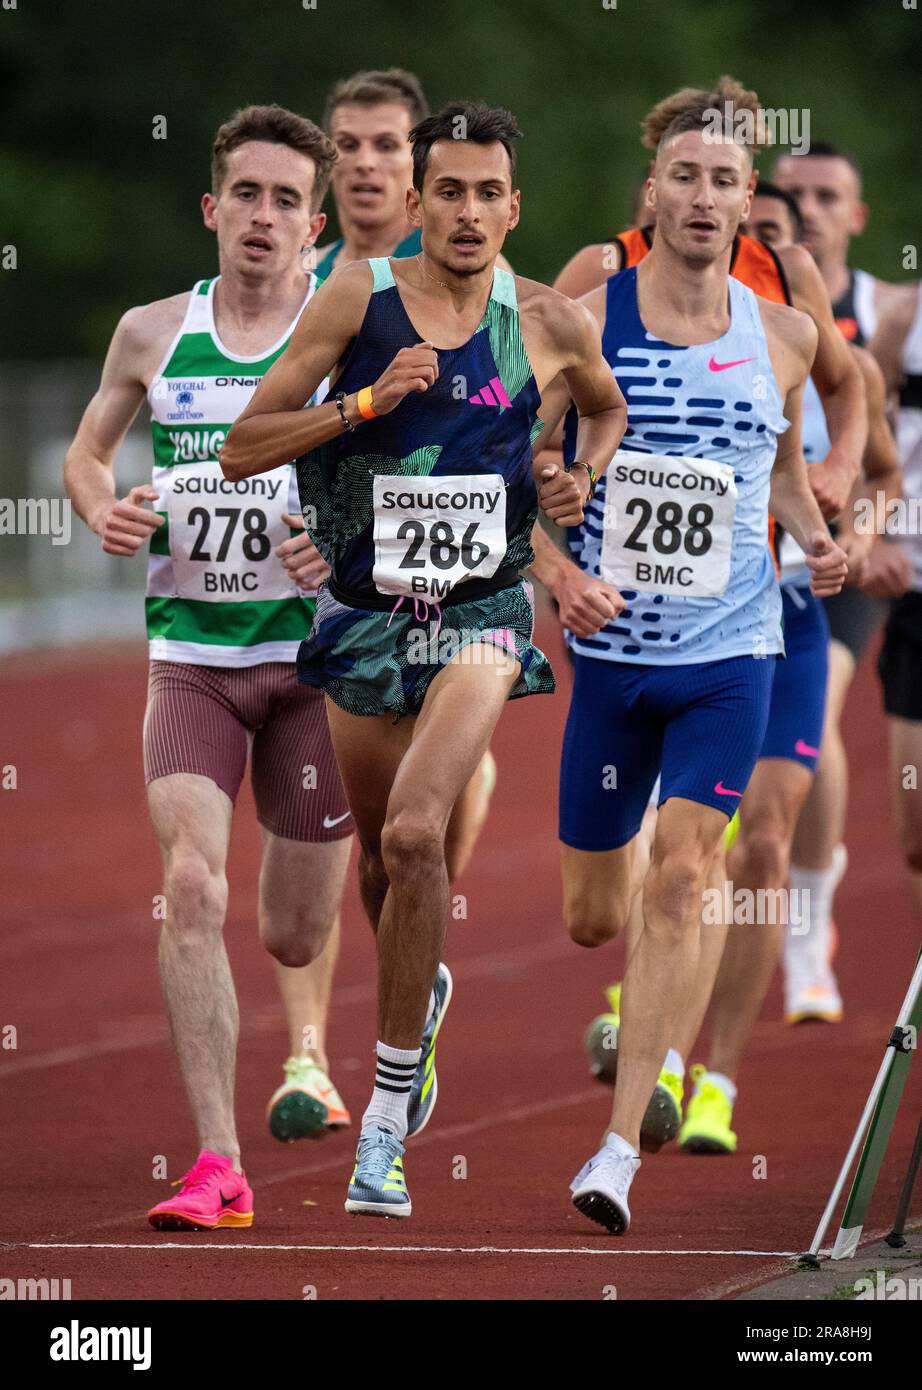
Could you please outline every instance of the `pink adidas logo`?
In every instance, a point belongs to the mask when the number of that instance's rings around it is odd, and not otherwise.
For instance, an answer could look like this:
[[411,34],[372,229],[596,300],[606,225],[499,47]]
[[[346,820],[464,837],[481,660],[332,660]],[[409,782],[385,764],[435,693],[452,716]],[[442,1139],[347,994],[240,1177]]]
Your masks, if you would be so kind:
[[499,377],[495,376],[489,383],[481,388],[478,394],[472,395],[469,399],[469,403],[473,404],[500,407],[510,407],[512,404],[505,390]]

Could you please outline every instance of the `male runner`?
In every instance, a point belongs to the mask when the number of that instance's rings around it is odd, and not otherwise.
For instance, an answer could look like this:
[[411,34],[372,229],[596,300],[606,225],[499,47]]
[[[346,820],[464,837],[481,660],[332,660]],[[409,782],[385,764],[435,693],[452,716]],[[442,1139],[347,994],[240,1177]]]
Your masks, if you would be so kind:
[[[98,391],[85,412],[65,465],[66,486],[77,510],[110,555],[133,556],[150,540],[146,607],[151,663],[143,748],[149,808],[164,860],[165,918],[160,939],[160,976],[176,1051],[202,1149],[177,1194],[153,1207],[149,1221],[161,1230],[251,1225],[254,1202],[241,1165],[233,1102],[238,1009],[223,937],[227,895],[225,867],[233,808],[251,741],[253,788],[264,841],[259,890],[259,933],[276,961],[296,1054],[309,1049],[324,1073],[299,1103],[317,1118],[349,1122],[326,1074],[322,1030],[352,824],[331,746],[323,702],[297,680],[294,660],[313,612],[317,568],[314,548],[291,528],[298,503],[293,469],[286,463],[253,483],[227,484],[217,458],[227,430],[287,341],[314,288],[301,267],[302,248],[316,239],[326,219],[319,211],[336,153],[329,140],[313,123],[277,106],[244,108],[218,130],[212,151],[212,191],[201,200],[205,225],[217,234],[220,274],[184,293],[128,311],[115,332]],[[153,483],[116,496],[112,461],[146,394],[151,406],[154,453]],[[300,970],[314,960],[314,997]],[[283,1111],[296,1123],[298,1104],[291,1099]]]
[[[787,914],[779,906],[788,878],[791,845],[797,819],[815,773],[823,735],[828,633],[823,603],[810,592],[810,575],[795,539],[784,533],[779,551],[786,657],[776,667],[767,731],[755,770],[740,806],[740,833],[728,859],[730,888],[763,895],[764,911],[751,922],[745,912],[731,925],[714,988],[711,1009],[712,1025],[708,1065],[692,1068],[696,1084],[678,1140],[685,1151],[704,1153],[734,1152],[737,1141],[731,1122],[739,1066],[768,989],[783,941],[785,972],[785,1017],[790,1023],[816,1018],[833,1020],[842,1008],[823,939],[812,929],[809,898],[790,895]],[[863,474],[841,519],[838,540],[849,557],[849,584],[861,581],[876,537],[855,525],[862,497],[899,497],[900,477],[892,435],[885,419],[883,379],[869,352],[853,347],[865,385],[870,422]],[[796,241],[800,227],[799,211],[790,195],[760,179],[745,226],[777,250]],[[814,467],[828,455],[829,439],[820,399],[811,379],[805,387],[802,415],[802,442],[805,459]],[[690,1051],[695,1039],[696,1020],[689,1018],[689,1030],[679,1035],[675,1047]]]
[[[407,221],[406,194],[412,182],[413,166],[409,130],[430,113],[419,79],[405,69],[363,71],[336,83],[327,97],[323,123],[338,152],[330,184],[342,236],[328,246],[309,253],[318,282],[325,281],[335,269],[353,260],[388,255],[403,258],[421,252],[420,229]],[[496,763],[489,748],[455,803],[446,833],[446,861],[451,882],[463,873],[485,820],[496,779]],[[437,1099],[434,1065],[437,1036],[452,996],[453,981],[448,967],[440,962],[433,988],[434,1008],[429,1017],[422,1042],[422,1060],[411,1094],[409,1135],[419,1133],[429,1121]],[[313,1078],[296,1059],[286,1064],[294,1096],[283,1085],[273,1098],[277,1106],[303,1105],[300,1095]],[[299,1129],[283,1114],[284,1135],[307,1133],[308,1114]],[[317,983],[306,971],[302,989],[317,993]],[[327,578],[329,571],[311,544],[311,550],[320,564],[319,579]],[[323,1003],[328,1007],[330,974]],[[509,269],[502,256],[497,263]],[[297,976],[290,988],[298,989]],[[279,1120],[269,1120],[278,1130]]]
[[[335,268],[355,260],[389,255],[401,259],[421,252],[420,228],[407,220],[406,194],[412,183],[413,169],[409,130],[430,113],[419,79],[407,70],[393,68],[378,71],[363,71],[336,83],[327,97],[323,125],[338,150],[330,185],[342,237],[315,252],[317,281],[324,282]],[[452,881],[460,875],[468,862],[487,813],[496,778],[496,763],[489,748],[470,782],[458,798],[447,830],[446,855]],[[442,966],[442,993],[450,985],[446,967]],[[424,1058],[429,1058],[430,1040],[424,1039]],[[508,270],[510,265],[500,256],[497,264]]]
[[[608,462],[623,433],[624,402],[601,356],[598,332],[588,312],[546,287],[495,268],[496,257],[520,214],[514,163],[515,122],[508,112],[473,104],[449,106],[411,131],[414,168],[407,217],[422,230],[422,253],[410,259],[358,261],[336,272],[308,308],[286,353],[228,436],[221,459],[226,477],[244,479],[298,452],[302,502],[318,510],[313,537],[333,570],[298,665],[304,680],[326,690],[333,742],[362,844],[361,885],[368,913],[378,925],[379,1031],[375,1088],[364,1118],[346,1209],[358,1213],[406,1216],[412,1211],[402,1167],[409,1098],[449,904],[443,837],[452,806],[483,755],[506,699],[554,689],[549,664],[532,644],[532,595],[518,574],[532,559],[530,537],[539,504],[558,525],[576,525],[596,475]],[[530,454],[542,389],[561,372],[581,414],[578,469],[543,468],[537,494]],[[325,375],[335,371],[335,396],[310,412],[300,408]]]
[[[730,263],[732,276],[763,297],[782,304],[791,304],[810,315],[818,331],[818,347],[811,373],[822,399],[835,447],[830,446],[823,461],[810,470],[809,482],[826,518],[834,516],[845,504],[858,471],[865,435],[865,409],[860,375],[836,330],[824,284],[809,254],[793,244],[775,250],[741,233],[734,240]],[[686,1051],[681,1041],[693,1042],[703,1021],[724,947],[723,931],[710,922],[704,935],[699,974],[678,1036],[664,1064],[641,1132],[644,1147],[652,1151],[679,1132]],[[704,121],[729,108],[750,114],[754,130],[759,131],[761,113],[757,94],[729,77],[722,77],[713,89],[684,89],[659,101],[643,120],[643,143],[654,151],[676,117],[697,111]],[[584,248],[558,276],[557,287],[572,293],[578,286],[604,283],[606,264],[628,265],[638,265],[649,252],[656,215],[648,195],[645,205],[646,230],[630,230],[610,244]],[[542,544],[535,572],[557,599],[565,626],[604,610],[609,597],[590,575],[554,556]],[[609,1012],[592,1021],[586,1036],[593,1071],[603,1079],[614,1080],[619,1009],[616,1002]],[[763,937],[755,945],[747,943],[747,957],[756,978],[775,967],[778,943]],[[707,888],[724,888],[722,855],[714,854]],[[604,922],[608,911],[603,901],[598,905]],[[639,914],[634,914],[634,928],[640,925]],[[636,932],[629,932],[629,951]],[[608,993],[617,1000],[617,986]]]
[[561,768],[561,831],[565,908],[573,939],[594,946],[620,929],[630,905],[631,850],[655,776],[661,771],[659,813],[644,894],[645,928],[628,964],[622,1005],[618,1082],[606,1141],[571,1184],[576,1207],[616,1234],[629,1228],[628,1190],[638,1166],[641,1123],[668,1048],[676,1035],[697,975],[702,890],[709,862],[748,782],[765,734],[775,656],[782,650],[779,595],[764,530],[768,509],[803,545],[815,590],[837,590],[845,575],[846,557],[830,538],[806,477],[799,441],[800,401],[818,338],[808,317],[758,298],[729,274],[734,241],[754,186],[751,151],[734,142],[731,127],[718,139],[700,107],[682,112],[661,135],[649,198],[657,217],[651,252],[639,266],[614,277],[584,300],[603,326],[603,349],[629,401],[625,444],[605,480],[605,503],[595,499],[572,545],[580,566],[618,586],[629,607],[591,639],[570,638],[576,673]]
[[[839,726],[848,690],[868,641],[885,618],[885,603],[860,587],[851,584],[825,602],[831,633],[826,721],[818,773],[799,820],[792,849],[791,886],[811,903],[811,936],[815,935],[817,970],[814,980],[801,982],[814,993],[814,1017],[840,1017],[841,1002],[825,965],[833,945],[832,900],[846,863],[843,839],[847,799],[847,758]],[[773,181],[796,199],[804,223],[803,243],[814,259],[826,285],[840,331],[848,342],[863,348],[874,335],[879,317],[911,296],[914,287],[885,284],[863,271],[850,269],[847,262],[851,239],[863,231],[868,219],[868,207],[862,202],[861,171],[853,157],[832,144],[814,141],[805,155],[781,155],[774,168]],[[878,546],[874,548],[875,567],[887,558]]]
[[[922,816],[917,785],[906,769],[922,767],[922,522],[919,511],[922,494],[922,286],[916,284],[901,303],[890,303],[883,311],[871,346],[882,367],[888,389],[897,395],[896,436],[903,472],[902,517],[887,515],[885,541],[871,552],[881,561],[865,580],[866,591],[879,598],[893,598],[878,665],[888,722],[891,797],[906,865],[911,873],[918,906],[922,907]],[[900,596],[899,582],[907,583],[909,591]]]
[[412,182],[412,153],[408,138],[410,129],[430,113],[419,79],[401,68],[361,72],[336,83],[328,95],[322,124],[336,147],[338,157],[331,184],[341,236],[316,252],[315,274],[323,283],[335,268],[354,260],[386,255],[404,257],[420,252],[420,231],[407,221],[406,193]]

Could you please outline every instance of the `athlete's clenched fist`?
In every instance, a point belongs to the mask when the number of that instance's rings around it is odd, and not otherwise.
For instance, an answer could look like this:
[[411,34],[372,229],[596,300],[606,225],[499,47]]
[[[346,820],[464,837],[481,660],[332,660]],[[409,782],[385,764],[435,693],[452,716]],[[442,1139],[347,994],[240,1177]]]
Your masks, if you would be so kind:
[[126,498],[119,500],[114,499],[93,521],[93,529],[101,538],[103,551],[112,555],[133,556],[155,530],[164,524],[165,517],[142,505],[144,501],[153,502],[158,500],[160,494],[148,484],[133,487]]
[[811,550],[806,556],[806,562],[811,578],[810,588],[815,597],[825,597],[838,593],[844,584],[848,571],[848,558],[845,552],[826,532],[816,531],[810,536]]
[[[538,476],[538,495],[540,508],[559,526],[573,526],[583,522],[583,507],[588,491],[589,481],[585,469],[580,469],[578,473],[569,472],[555,465],[546,465],[540,469]],[[582,484],[585,478],[585,491]]]
[[426,391],[433,385],[438,376],[437,354],[432,343],[424,342],[412,347],[402,348],[372,387],[372,400],[375,413],[379,415],[390,413],[409,393]]

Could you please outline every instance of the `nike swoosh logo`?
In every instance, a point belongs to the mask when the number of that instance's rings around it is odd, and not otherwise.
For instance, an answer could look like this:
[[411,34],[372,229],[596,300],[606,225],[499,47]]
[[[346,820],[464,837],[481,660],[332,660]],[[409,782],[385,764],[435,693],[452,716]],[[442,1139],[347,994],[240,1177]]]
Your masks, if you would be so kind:
[[345,820],[352,812],[348,811],[337,818],[330,818],[327,814],[324,818],[323,823],[323,828],[331,828]]
[[242,1190],[230,1198],[226,1197],[222,1194],[220,1194],[222,1208],[228,1206],[240,1198],[243,1194]]
[[718,363],[712,354],[708,364],[709,368],[712,372],[720,372],[736,366],[744,364],[756,360],[753,358],[743,359],[722,363]]
[[713,787],[716,794],[738,797],[742,797],[742,793],[728,789],[724,787],[721,780]]
[[795,752],[802,756],[819,756],[819,749],[809,746],[803,740],[798,739],[795,745]]

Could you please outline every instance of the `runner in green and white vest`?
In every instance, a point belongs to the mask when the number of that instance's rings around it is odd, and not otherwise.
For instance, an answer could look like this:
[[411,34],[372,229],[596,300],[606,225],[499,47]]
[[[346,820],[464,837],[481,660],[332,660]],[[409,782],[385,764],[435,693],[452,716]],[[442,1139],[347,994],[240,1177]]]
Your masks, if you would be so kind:
[[[219,129],[212,153],[212,189],[202,200],[205,225],[217,234],[220,274],[186,292],[128,311],[115,331],[98,391],[85,412],[64,469],[68,494],[108,554],[130,557],[150,543],[147,613],[151,663],[143,746],[148,804],[164,860],[166,913],[160,939],[160,973],[178,1059],[198,1134],[199,1156],[176,1194],[152,1207],[148,1220],[158,1229],[204,1229],[252,1224],[253,1196],[242,1170],[233,1101],[238,1004],[222,937],[227,898],[225,870],[233,806],[251,751],[253,796],[263,834],[258,913],[261,936],[275,963],[291,1038],[284,1083],[269,1100],[270,1128],[286,1140],[350,1122],[327,1073],[324,1028],[338,943],[338,913],[351,842],[352,820],[332,750],[322,695],[298,683],[293,656],[311,624],[316,588],[326,569],[304,532],[290,463],[262,476],[261,487],[226,484],[217,459],[225,435],[288,340],[317,283],[305,270],[304,249],[312,246],[327,220],[319,211],[336,151],[317,125],[279,107],[249,107]],[[152,480],[118,499],[113,470],[115,455],[146,395],[151,406],[154,455]]]
[[154,508],[165,521],[151,536],[146,606],[151,659],[237,667],[293,659],[313,616],[313,600],[303,594],[276,554],[277,547],[296,533],[282,518],[300,512],[294,470],[287,464],[258,479],[233,485],[223,478],[217,456],[232,421],[243,411],[260,379],[285,348],[297,318],[314,291],[312,276],[293,323],[267,352],[254,357],[233,353],[220,340],[213,320],[216,279],[199,281],[191,293],[183,322],[147,392],[152,415]]

